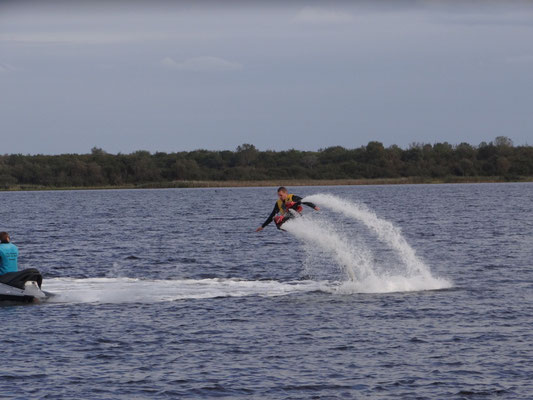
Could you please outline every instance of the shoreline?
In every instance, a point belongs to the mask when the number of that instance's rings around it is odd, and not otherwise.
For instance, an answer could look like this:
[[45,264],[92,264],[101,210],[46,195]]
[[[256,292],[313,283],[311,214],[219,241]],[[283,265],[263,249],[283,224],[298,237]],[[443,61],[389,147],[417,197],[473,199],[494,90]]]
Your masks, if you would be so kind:
[[142,189],[199,188],[277,187],[282,186],[353,186],[386,185],[427,184],[461,184],[484,183],[516,183],[533,182],[533,177],[520,177],[516,179],[507,179],[503,177],[494,176],[492,177],[452,177],[441,179],[415,177],[405,178],[348,179],[325,179],[321,180],[307,179],[256,180],[230,181],[203,181],[199,180],[189,181],[154,182],[141,184],[94,186],[56,187],[36,185],[18,185],[6,188],[0,188],[0,192],[43,191],[99,190]]

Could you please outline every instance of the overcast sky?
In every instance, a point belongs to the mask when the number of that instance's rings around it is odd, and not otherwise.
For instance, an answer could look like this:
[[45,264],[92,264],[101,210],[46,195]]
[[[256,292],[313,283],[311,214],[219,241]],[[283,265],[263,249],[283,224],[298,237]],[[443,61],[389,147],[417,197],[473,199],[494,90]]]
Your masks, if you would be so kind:
[[87,153],[94,145],[112,153],[128,153],[139,149],[168,152],[199,149],[234,149],[239,144],[250,143],[261,149],[290,149],[313,150],[338,145],[354,149],[372,140],[406,147],[413,142],[468,142],[476,145],[502,135],[512,138],[515,144],[533,144],[533,4],[527,1],[466,1],[323,2],[231,2],[96,1],[33,2],[21,1],[0,1],[0,154],[13,153],[36,154]]

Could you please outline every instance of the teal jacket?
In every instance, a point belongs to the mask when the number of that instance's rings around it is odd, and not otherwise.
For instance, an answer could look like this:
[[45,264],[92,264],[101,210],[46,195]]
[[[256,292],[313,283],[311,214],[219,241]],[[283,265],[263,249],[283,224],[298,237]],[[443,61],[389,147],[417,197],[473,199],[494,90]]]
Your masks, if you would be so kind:
[[0,243],[0,275],[10,272],[18,272],[18,266],[17,261],[19,252],[17,246],[11,243]]

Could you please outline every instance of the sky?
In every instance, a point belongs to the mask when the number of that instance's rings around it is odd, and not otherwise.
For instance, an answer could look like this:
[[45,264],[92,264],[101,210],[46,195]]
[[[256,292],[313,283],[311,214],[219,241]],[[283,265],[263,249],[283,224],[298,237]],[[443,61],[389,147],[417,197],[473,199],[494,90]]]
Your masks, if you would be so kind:
[[199,149],[232,150],[246,142],[262,150],[316,150],[333,146],[356,148],[373,141],[406,147],[413,143],[466,142],[476,145],[506,135],[517,145],[533,144],[533,1],[438,1],[264,1],[52,1],[0,1],[0,154],[42,154],[87,153],[95,146],[111,153],[128,153],[138,150],[173,152]]

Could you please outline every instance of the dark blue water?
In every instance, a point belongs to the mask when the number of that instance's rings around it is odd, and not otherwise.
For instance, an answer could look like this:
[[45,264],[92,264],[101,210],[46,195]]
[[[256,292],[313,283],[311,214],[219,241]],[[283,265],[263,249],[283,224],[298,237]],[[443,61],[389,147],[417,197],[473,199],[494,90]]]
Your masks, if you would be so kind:
[[348,282],[346,272],[332,253],[269,225],[261,234],[254,232],[274,207],[275,188],[0,193],[0,230],[7,230],[21,251],[20,267],[38,267],[44,274],[43,288],[58,294],[52,301],[40,305],[0,307],[1,331],[0,399],[46,398],[121,399],[187,399],[218,398],[224,399],[449,398],[477,399],[496,398],[529,399],[533,397],[533,184],[484,184],[480,185],[443,185],[294,188],[296,194],[331,193],[372,209],[382,221],[392,221],[434,277],[451,282],[450,289],[387,292],[387,284],[402,279],[401,259],[359,221],[349,219],[324,207],[318,214],[307,208],[304,215],[338,233],[356,251],[367,254],[382,274],[380,294]]

